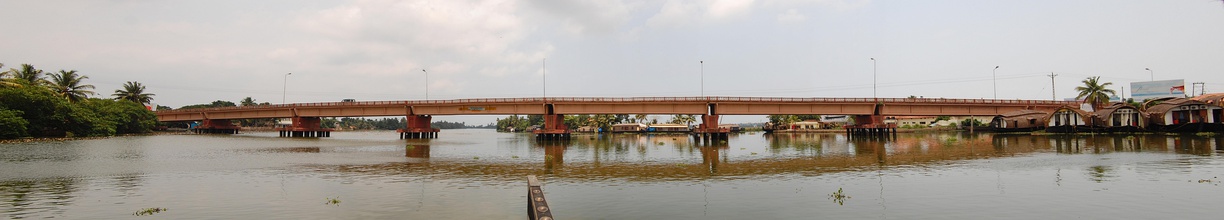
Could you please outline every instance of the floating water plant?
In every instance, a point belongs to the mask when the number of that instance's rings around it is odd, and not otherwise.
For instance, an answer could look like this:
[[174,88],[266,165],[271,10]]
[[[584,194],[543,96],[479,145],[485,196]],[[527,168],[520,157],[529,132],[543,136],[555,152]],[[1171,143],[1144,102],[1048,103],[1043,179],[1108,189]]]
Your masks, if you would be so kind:
[[326,198],[326,200],[325,204],[330,205],[336,205],[338,206],[341,202],[342,201],[338,200],[338,196],[337,198]]
[[156,208],[148,208],[135,212],[134,215],[137,216],[152,215],[156,213],[159,213],[163,211],[168,211],[168,209],[164,208],[154,207]]
[[834,192],[835,193],[830,194],[830,198],[840,205],[844,205],[844,201],[847,199],[851,198],[850,196],[846,196],[843,192],[842,188],[839,188],[838,191]]

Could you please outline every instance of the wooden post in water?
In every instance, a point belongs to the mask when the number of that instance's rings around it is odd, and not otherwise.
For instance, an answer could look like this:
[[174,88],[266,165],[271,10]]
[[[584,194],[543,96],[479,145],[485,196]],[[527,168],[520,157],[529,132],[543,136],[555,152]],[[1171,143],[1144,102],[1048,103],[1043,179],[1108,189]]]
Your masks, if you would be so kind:
[[550,207],[548,205],[543,194],[542,188],[542,184],[540,183],[535,175],[527,175],[528,183],[528,200],[527,204],[528,212],[528,216],[530,220],[553,220]]

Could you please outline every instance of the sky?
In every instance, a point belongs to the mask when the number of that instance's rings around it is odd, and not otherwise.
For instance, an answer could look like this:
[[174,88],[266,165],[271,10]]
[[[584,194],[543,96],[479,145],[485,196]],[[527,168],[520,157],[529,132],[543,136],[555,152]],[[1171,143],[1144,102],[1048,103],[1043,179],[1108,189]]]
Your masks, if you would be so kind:
[[[10,69],[26,62],[46,71],[78,70],[102,97],[108,97],[126,81],[139,81],[154,95],[154,104],[175,107],[223,100],[237,102],[245,97],[272,103],[334,102],[349,98],[361,101],[525,97],[649,97],[670,96],[801,97],[908,97],[1043,99],[1074,97],[1074,87],[1087,77],[1097,76],[1128,97],[1130,82],[1184,79],[1188,92],[1194,91],[1192,82],[1204,82],[1206,92],[1224,92],[1224,2],[1213,0],[947,1],[797,0],[549,0],[533,1],[493,0],[411,1],[381,0],[333,1],[138,1],[124,0],[86,1],[0,0],[0,62]],[[446,116],[435,119],[481,124],[490,123],[498,116]],[[766,121],[764,116],[724,117],[724,123]]]

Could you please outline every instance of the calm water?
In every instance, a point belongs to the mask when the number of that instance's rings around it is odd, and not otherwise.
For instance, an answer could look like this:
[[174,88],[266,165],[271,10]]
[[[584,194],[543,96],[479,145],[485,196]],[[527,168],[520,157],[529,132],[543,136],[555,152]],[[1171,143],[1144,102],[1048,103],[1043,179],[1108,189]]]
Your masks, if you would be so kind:
[[[538,142],[526,134],[497,133],[490,130],[445,130],[434,140],[398,140],[395,132],[335,132],[331,138],[277,138],[275,133],[251,133],[236,135],[162,135],[59,142],[0,145],[0,218],[157,219],[525,219],[525,175],[540,175],[557,219],[1099,219],[1221,219],[1216,207],[1224,205],[1224,137],[1148,135],[1132,136],[1048,136],[941,133],[899,134],[894,140],[854,140],[839,134],[740,134],[714,146],[697,146],[687,136],[647,135],[578,135],[570,142]],[[156,207],[170,209],[150,216],[132,216],[139,210]],[[846,197],[840,204],[829,196],[840,189]],[[337,198],[340,204],[326,204],[328,198]]]

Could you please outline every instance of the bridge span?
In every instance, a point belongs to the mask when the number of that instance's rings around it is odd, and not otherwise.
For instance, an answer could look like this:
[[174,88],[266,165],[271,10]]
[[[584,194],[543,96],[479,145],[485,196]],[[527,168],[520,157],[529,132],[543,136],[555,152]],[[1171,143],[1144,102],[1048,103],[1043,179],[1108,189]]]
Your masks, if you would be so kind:
[[718,116],[723,115],[777,115],[786,114],[853,115],[861,128],[888,128],[882,122],[883,116],[954,116],[995,115],[1018,110],[1052,110],[1062,106],[1078,104],[1071,101],[969,99],[921,98],[799,98],[777,97],[706,97],[558,97],[536,98],[490,98],[439,100],[334,102],[307,103],[156,111],[157,119],[164,122],[189,121],[202,121],[197,131],[231,133],[238,130],[229,120],[264,118],[292,118],[293,125],[281,130],[282,136],[326,136],[330,130],[320,128],[320,117],[350,117],[407,116],[408,126],[400,131],[402,138],[427,138],[435,136],[438,130],[429,127],[432,115],[544,115],[545,127],[535,133],[545,137],[565,137],[570,132],[561,122],[565,114],[681,114],[702,115],[702,122],[693,132],[700,135],[709,134],[718,135],[728,133],[718,128]]

